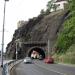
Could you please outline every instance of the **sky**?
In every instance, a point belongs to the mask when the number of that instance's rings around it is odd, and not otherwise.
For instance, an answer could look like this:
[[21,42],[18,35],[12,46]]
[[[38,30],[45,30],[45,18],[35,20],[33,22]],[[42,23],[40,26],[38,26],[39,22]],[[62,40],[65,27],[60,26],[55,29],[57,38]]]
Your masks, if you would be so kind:
[[[4,35],[4,53],[6,51],[6,47],[7,45],[12,39],[14,32],[17,28],[17,22],[22,20],[26,21],[30,18],[38,16],[40,13],[41,9],[46,9],[47,2],[51,0],[10,0],[7,2],[6,3],[5,20],[4,29],[5,30]],[[4,0],[0,0],[0,51],[2,47],[2,31],[3,21],[3,17],[4,13],[3,15],[4,9]]]

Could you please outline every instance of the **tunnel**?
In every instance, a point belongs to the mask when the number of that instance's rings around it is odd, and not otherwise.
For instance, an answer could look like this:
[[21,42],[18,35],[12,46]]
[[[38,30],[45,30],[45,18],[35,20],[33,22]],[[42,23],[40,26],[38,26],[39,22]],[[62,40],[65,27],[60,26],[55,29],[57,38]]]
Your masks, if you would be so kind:
[[37,47],[33,47],[35,48],[31,48],[28,53],[28,56],[31,57],[32,52],[35,51],[39,53],[41,55],[42,55],[43,60],[45,57],[45,50],[41,48]]

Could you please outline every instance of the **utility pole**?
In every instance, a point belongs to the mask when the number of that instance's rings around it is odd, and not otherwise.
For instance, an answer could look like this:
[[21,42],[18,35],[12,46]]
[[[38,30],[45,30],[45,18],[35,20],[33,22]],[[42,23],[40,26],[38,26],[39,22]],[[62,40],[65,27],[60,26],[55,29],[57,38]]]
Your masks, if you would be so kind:
[[6,5],[6,1],[10,1],[8,0],[4,0],[4,13],[3,18],[3,22],[2,35],[2,44],[1,57],[1,67],[3,67],[3,57],[4,45],[4,32],[5,20],[5,13]]

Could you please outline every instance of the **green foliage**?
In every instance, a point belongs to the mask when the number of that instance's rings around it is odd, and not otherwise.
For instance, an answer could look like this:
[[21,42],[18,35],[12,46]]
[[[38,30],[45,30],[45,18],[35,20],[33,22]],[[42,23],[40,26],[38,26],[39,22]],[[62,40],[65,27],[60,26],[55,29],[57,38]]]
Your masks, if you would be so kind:
[[71,64],[75,64],[75,44],[72,44],[65,54],[60,55],[58,54],[54,54],[53,58],[54,58],[56,62],[59,62]]
[[40,12],[40,14],[43,14],[41,15],[45,14],[45,12],[43,8]]
[[70,18],[65,21],[63,25],[64,25],[63,31],[59,33],[55,47],[56,47],[56,52],[58,53],[55,53],[53,57],[55,58],[55,61],[65,63],[75,64],[75,0],[68,0],[69,2],[69,6],[68,7],[70,8],[68,8],[70,11]]
[[45,13],[45,15],[46,15],[50,14],[50,10],[48,8]]
[[75,64],[75,53],[73,53],[69,52],[69,53],[64,54],[66,55],[62,55],[59,57],[59,61],[62,62],[66,63]]
[[64,10],[69,10],[69,3],[65,3],[64,6]]
[[60,5],[53,4],[53,7],[52,7],[54,11],[56,11],[58,6]]
[[69,0],[69,10],[70,10],[72,15],[75,16],[75,0]]
[[69,0],[69,4],[70,10],[73,10],[71,11],[75,10],[75,0]]
[[64,22],[64,27],[63,32],[60,33],[57,40],[56,46],[58,50],[57,49],[57,53],[65,53],[72,44],[75,43],[75,0],[70,0],[69,2],[70,6],[69,4],[70,8],[71,13],[70,11],[71,17],[69,19]]
[[72,44],[67,51],[67,52],[72,53],[74,53],[75,55],[75,44]]
[[64,27],[63,32],[59,34],[59,36],[57,40],[57,43],[58,53],[62,53],[66,52],[69,47],[74,43],[75,43],[75,17],[72,17],[64,23]]
[[45,15],[46,15],[50,14],[51,10],[56,11],[58,6],[60,5],[58,4],[59,5],[55,4],[56,0],[50,0],[47,4],[47,8],[45,12],[43,8],[40,12],[40,14]]
[[47,5],[47,10],[51,11],[52,8],[54,11],[56,11],[56,10],[59,5],[57,5],[55,4],[55,0],[50,0]]
[[52,9],[53,4],[54,0],[50,0],[47,5],[47,9],[50,10]]

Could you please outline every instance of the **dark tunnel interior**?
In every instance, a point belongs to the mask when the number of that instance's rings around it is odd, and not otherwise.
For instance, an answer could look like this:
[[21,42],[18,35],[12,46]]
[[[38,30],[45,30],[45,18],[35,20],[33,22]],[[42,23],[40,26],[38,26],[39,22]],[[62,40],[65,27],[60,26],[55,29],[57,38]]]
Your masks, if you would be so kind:
[[42,55],[43,60],[45,57],[45,50],[41,49],[43,48],[36,47],[34,48],[32,48],[28,53],[28,55],[30,58],[33,51],[37,51],[40,55]]

